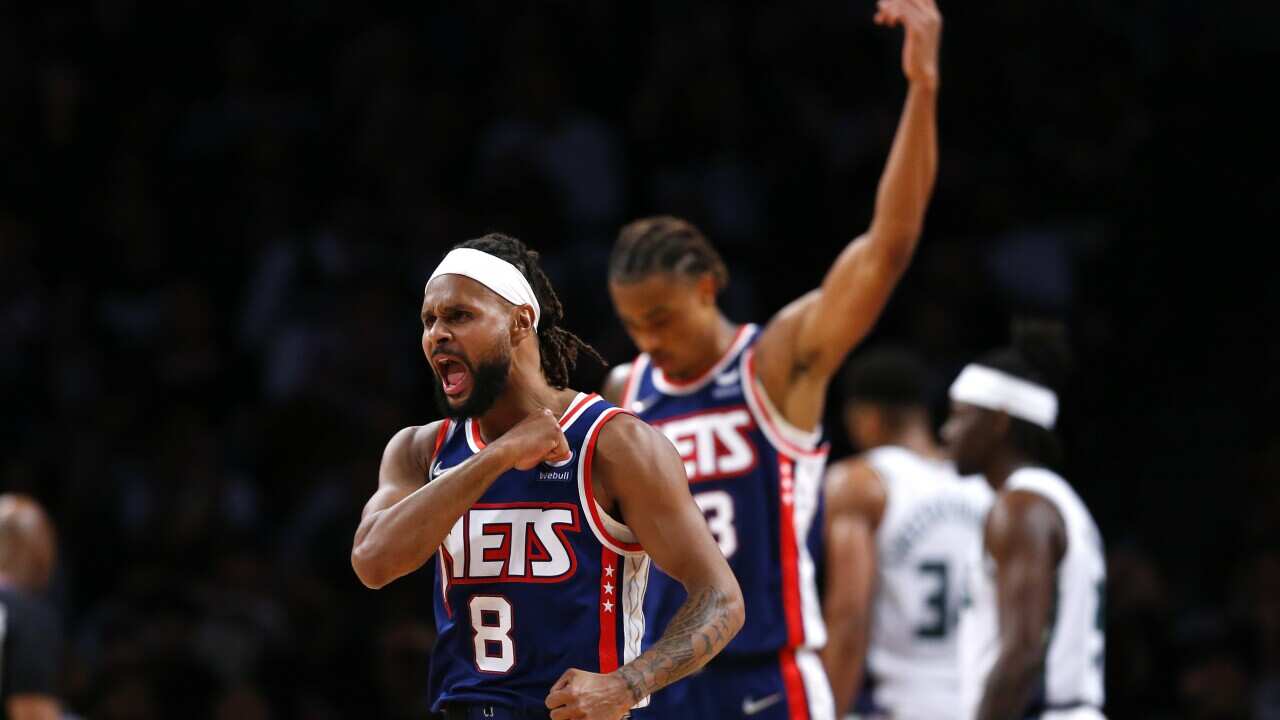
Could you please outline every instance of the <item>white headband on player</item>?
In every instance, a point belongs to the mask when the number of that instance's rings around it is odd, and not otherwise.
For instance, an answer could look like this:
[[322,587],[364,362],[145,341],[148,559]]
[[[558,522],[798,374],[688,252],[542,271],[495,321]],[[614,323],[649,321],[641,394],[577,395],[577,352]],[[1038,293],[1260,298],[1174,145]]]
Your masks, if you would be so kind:
[[949,395],[952,400],[962,402],[992,410],[1002,411],[1047,429],[1054,428],[1058,411],[1058,397],[1052,390],[1040,385],[983,365],[968,364],[950,387]]
[[433,272],[428,282],[441,275],[450,274],[466,276],[480,283],[514,305],[528,305],[533,309],[535,329],[539,325],[541,311],[538,301],[528,281],[514,265],[493,255],[472,248],[461,248],[450,251]]

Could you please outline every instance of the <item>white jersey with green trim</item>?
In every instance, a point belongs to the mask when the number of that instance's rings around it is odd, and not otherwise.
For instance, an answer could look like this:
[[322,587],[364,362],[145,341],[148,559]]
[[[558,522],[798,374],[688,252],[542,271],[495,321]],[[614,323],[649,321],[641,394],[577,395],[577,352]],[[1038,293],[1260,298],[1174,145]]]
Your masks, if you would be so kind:
[[[1066,531],[1067,549],[1057,568],[1055,608],[1048,650],[1034,700],[1022,717],[1061,718],[1100,718],[1104,699],[1104,665],[1105,633],[1103,625],[1106,571],[1102,537],[1085,504],[1062,477],[1044,468],[1023,468],[1010,475],[1002,492],[1018,490],[1035,493],[1047,499],[1061,515]],[[972,555],[966,570],[965,587],[967,596],[961,611],[959,634],[962,699],[966,719],[975,716],[989,674],[999,654],[999,631],[994,561],[984,547]]]
[[960,582],[965,562],[981,543],[981,528],[994,494],[982,478],[960,479],[949,462],[929,458],[900,446],[882,446],[862,456],[880,478],[886,495],[886,507],[876,533],[877,571],[867,668],[872,703],[897,720],[944,720],[958,717],[959,687],[955,625],[962,593]]

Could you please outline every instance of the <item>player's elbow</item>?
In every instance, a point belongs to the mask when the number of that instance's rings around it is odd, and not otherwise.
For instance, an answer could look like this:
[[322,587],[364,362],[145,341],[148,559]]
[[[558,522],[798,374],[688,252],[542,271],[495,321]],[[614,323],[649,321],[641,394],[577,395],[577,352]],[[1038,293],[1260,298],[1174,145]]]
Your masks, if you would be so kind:
[[910,264],[918,241],[923,231],[923,223],[903,220],[887,220],[875,223],[870,233],[874,240],[870,245],[876,264],[886,272],[901,275]]
[[363,585],[371,589],[380,589],[392,581],[396,576],[386,561],[385,554],[378,549],[367,537],[366,538],[354,545],[351,555],[351,564],[356,575]]
[[737,635],[743,626],[746,618],[745,604],[740,587],[735,577],[729,585],[723,601],[723,610],[725,614],[728,629],[729,639]]

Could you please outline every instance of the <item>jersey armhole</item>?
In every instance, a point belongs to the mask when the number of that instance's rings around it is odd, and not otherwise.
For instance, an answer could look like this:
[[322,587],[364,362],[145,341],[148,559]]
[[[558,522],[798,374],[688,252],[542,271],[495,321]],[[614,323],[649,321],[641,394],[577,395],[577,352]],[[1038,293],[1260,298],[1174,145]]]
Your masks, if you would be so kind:
[[618,407],[629,411],[635,401],[639,386],[641,377],[647,365],[647,355],[640,354],[632,362],[628,377],[619,400]]
[[791,425],[776,408],[755,373],[754,346],[744,350],[740,364],[741,370],[740,380],[749,411],[769,443],[781,453],[798,460],[825,457],[829,448],[821,443],[822,430],[821,425],[812,431],[804,431]]
[[610,420],[622,414],[634,415],[620,408],[614,407],[604,411],[596,418],[587,432],[582,448],[578,469],[578,486],[581,505],[585,512],[588,524],[596,538],[607,548],[621,555],[632,556],[645,554],[631,529],[608,514],[596,501],[592,485],[591,468],[596,443],[603,426]]
[[434,461],[437,457],[448,435],[451,423],[450,419],[446,418],[442,420],[435,441],[430,461]]
[[887,475],[865,456],[861,456],[862,461],[868,471],[879,484],[883,500],[879,516],[876,520],[873,536],[879,542],[882,530],[887,524],[894,495]]

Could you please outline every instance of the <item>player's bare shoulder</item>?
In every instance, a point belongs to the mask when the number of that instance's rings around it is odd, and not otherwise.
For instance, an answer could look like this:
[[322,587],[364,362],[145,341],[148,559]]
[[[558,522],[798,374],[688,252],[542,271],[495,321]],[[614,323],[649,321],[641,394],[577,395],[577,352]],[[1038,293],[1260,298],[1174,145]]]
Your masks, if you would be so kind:
[[793,300],[775,313],[762,330],[757,345],[757,356],[762,372],[775,365],[785,371],[791,370],[788,366],[792,360],[790,352],[794,345],[800,325],[810,311],[821,299],[821,291],[814,289]]
[[878,520],[882,514],[887,503],[887,492],[881,477],[863,456],[853,456],[834,463],[828,467],[825,482],[825,494],[827,505],[831,512],[855,512],[869,515]]
[[664,485],[681,486],[687,483],[682,461],[669,440],[659,431],[631,413],[619,413],[602,427],[592,461],[592,471],[612,497],[617,497],[637,488],[646,488],[650,491]]
[[1066,531],[1063,516],[1050,501],[1036,493],[1018,489],[999,492],[990,512],[985,529],[985,544],[998,559],[1017,547],[1040,543],[1048,544],[1059,559],[1065,552]]
[[384,469],[394,468],[400,472],[395,475],[403,478],[406,473],[419,473],[423,484],[427,481],[430,464],[446,429],[444,419],[423,425],[405,427],[396,433],[388,442],[383,454],[382,465]]
[[633,361],[617,365],[610,369],[602,388],[601,395],[605,400],[616,405],[621,405],[626,388],[631,376],[634,365]]

